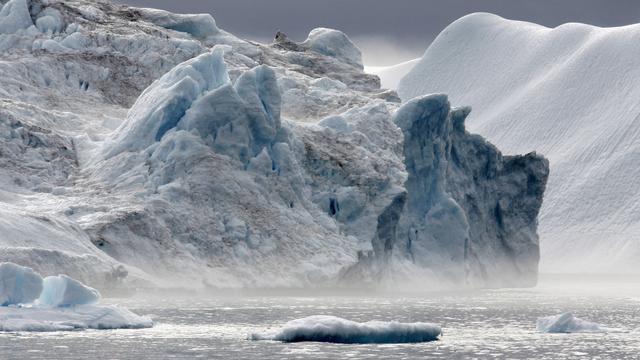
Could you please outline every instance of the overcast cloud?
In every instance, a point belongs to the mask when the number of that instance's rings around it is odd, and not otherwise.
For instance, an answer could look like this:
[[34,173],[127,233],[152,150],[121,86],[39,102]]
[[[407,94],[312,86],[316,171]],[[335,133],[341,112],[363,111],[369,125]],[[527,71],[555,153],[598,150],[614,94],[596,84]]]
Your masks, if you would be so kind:
[[552,27],[567,22],[580,22],[601,26],[617,26],[640,22],[640,0],[397,0],[179,0],[119,0],[130,5],[167,9],[174,12],[193,13],[207,12],[212,14],[220,27],[241,37],[261,41],[270,41],[277,29],[286,33],[294,40],[304,40],[310,29],[321,26],[339,29],[347,33],[363,50],[365,63],[369,65],[388,65],[420,56],[439,32],[454,20],[469,13],[482,11],[495,13],[507,18],[530,21]]

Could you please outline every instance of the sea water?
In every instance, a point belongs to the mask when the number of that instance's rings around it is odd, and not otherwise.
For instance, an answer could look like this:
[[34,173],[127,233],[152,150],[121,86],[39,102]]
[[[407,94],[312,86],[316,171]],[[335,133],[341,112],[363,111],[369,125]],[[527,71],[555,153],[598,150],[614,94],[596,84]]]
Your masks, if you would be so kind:
[[[0,359],[225,359],[413,359],[417,358],[446,359],[464,358],[469,359],[632,359],[640,356],[640,283],[634,278],[606,277],[558,277],[545,276],[538,287],[527,289],[508,289],[420,294],[359,294],[257,293],[246,293],[241,296],[220,294],[200,297],[177,297],[168,295],[138,296],[123,299],[107,298],[103,303],[124,305],[140,315],[150,315],[155,321],[154,328],[137,330],[98,330],[44,333],[0,333]],[[311,315],[332,315],[361,322],[372,320],[410,322],[430,322],[442,325],[443,333],[439,341],[413,344],[374,344],[360,345],[317,343],[286,343],[248,340],[249,333],[273,330],[291,320]],[[602,334],[543,334],[536,331],[536,318],[566,312],[621,331]]]

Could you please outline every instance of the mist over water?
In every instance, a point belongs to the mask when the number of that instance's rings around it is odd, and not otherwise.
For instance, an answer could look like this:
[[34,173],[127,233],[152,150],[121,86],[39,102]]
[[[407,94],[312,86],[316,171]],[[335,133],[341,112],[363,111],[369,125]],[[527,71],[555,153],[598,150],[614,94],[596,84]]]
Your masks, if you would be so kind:
[[[543,275],[538,287],[527,289],[509,289],[427,293],[422,295],[357,293],[344,294],[260,293],[256,291],[230,294],[222,291],[216,296],[189,296],[169,295],[105,299],[105,303],[123,305],[140,314],[153,316],[156,325],[150,329],[132,330],[43,333],[0,333],[0,353],[7,358],[38,359],[45,355],[50,359],[110,358],[131,359],[140,357],[226,359],[238,358],[255,359],[276,359],[289,358],[324,359],[333,357],[378,358],[411,358],[426,357],[440,359],[456,357],[561,359],[598,357],[616,359],[633,357],[640,349],[637,330],[640,326],[640,277],[569,275]],[[331,315],[361,322],[372,320],[411,322],[432,322],[442,326],[443,334],[439,341],[416,344],[352,345],[321,343],[287,343],[247,340],[248,334],[276,329],[288,321],[312,315]],[[619,328],[620,332],[604,334],[541,334],[536,331],[536,318],[571,311],[577,316],[611,327]]]

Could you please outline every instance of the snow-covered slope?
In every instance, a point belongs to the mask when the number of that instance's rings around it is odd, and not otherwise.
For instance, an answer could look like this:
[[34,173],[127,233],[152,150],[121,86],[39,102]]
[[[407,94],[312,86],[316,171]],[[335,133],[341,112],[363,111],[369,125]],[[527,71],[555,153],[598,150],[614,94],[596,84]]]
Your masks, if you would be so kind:
[[418,63],[420,59],[414,59],[394,65],[388,66],[365,66],[365,72],[376,75],[380,78],[382,87],[390,89],[397,90],[400,80]]
[[601,28],[580,24],[566,24],[552,29],[528,23],[506,20],[491,14],[479,13],[463,17],[446,28],[433,43],[416,66],[400,83],[399,92],[404,100],[424,93],[445,92],[453,103],[469,105],[474,109],[467,122],[469,129],[486,137],[506,153],[541,152],[550,159],[551,175],[540,218],[540,230],[542,252],[541,269],[548,272],[639,272],[640,268],[637,261],[640,251],[640,110],[640,47],[636,46],[640,40],[640,25],[612,28]]
[[[464,132],[462,122],[467,110],[451,111],[445,96],[400,109],[396,92],[380,88],[379,78],[363,72],[358,49],[339,30],[313,30],[306,42],[294,43],[280,32],[272,45],[243,41],[219,28],[211,15],[179,15],[157,10],[132,8],[103,1],[10,0],[3,8],[27,5],[30,17],[0,36],[0,158],[2,162],[0,200],[0,253],[3,259],[32,267],[44,275],[64,273],[100,289],[127,286],[247,287],[361,285],[363,281],[382,282],[396,265],[402,269],[389,283],[398,286],[411,279],[412,289],[423,290],[441,286],[490,286],[531,284],[535,280],[538,250],[535,227],[547,170],[543,158],[530,154],[513,163],[480,138]],[[440,220],[440,216],[469,223],[451,245],[447,236],[427,236],[431,224],[444,233],[460,222]],[[442,129],[417,138],[408,151],[406,125],[416,122]],[[375,267],[359,266],[363,257],[383,244],[384,249]],[[388,244],[400,219],[401,240]],[[522,202],[511,195],[530,191]],[[503,214],[495,209],[515,209]],[[408,164],[420,164],[418,171]],[[444,259],[454,253],[463,256]]]

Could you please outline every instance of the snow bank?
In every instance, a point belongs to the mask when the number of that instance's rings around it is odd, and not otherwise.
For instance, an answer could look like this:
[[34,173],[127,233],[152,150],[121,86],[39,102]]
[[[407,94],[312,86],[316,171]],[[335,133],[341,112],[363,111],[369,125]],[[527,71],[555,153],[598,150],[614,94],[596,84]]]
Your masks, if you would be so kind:
[[537,321],[537,328],[540,333],[565,333],[588,332],[607,332],[609,329],[599,324],[583,320],[575,317],[570,313],[564,313],[559,315],[540,318]]
[[0,263],[0,306],[4,306],[30,303],[37,299],[43,288],[43,281],[40,275],[29,268],[10,263]]
[[116,306],[106,306],[90,305],[98,302],[100,298],[99,292],[65,275],[51,276],[44,279],[30,268],[10,263],[1,263],[0,268],[0,331],[59,331],[81,329],[144,328],[153,326],[151,318],[137,315],[124,308]]
[[11,0],[4,5],[0,11],[0,34],[11,34],[17,32],[18,30],[25,29],[33,25],[29,11],[27,0]]
[[361,52],[357,47],[344,33],[338,30],[323,28],[316,28],[309,33],[308,38],[301,44],[319,53],[339,59],[360,69],[363,69]]
[[93,304],[98,302],[100,298],[99,292],[95,289],[88,287],[76,280],[64,275],[52,276],[44,278],[42,292],[37,302],[41,305],[60,307],[75,305]]
[[405,100],[427,93],[446,93],[454,104],[470,105],[473,109],[467,122],[470,131],[480,134],[496,145],[505,153],[524,153],[536,150],[550,159],[551,168],[548,188],[540,214],[541,270],[545,272],[640,272],[637,255],[640,250],[640,216],[639,205],[640,151],[640,101],[640,68],[636,65],[640,54],[640,25],[606,28],[573,23],[550,28],[524,22],[507,20],[491,14],[478,13],[463,17],[446,28],[430,46],[419,62],[400,83],[398,93]]
[[270,334],[250,334],[250,340],[272,340],[286,342],[302,342],[307,341],[358,344],[375,343],[411,343],[431,341],[437,340],[441,333],[441,328],[433,324],[417,322],[411,323],[372,321],[360,323],[333,316],[318,315],[294,320],[287,323],[282,329]]

